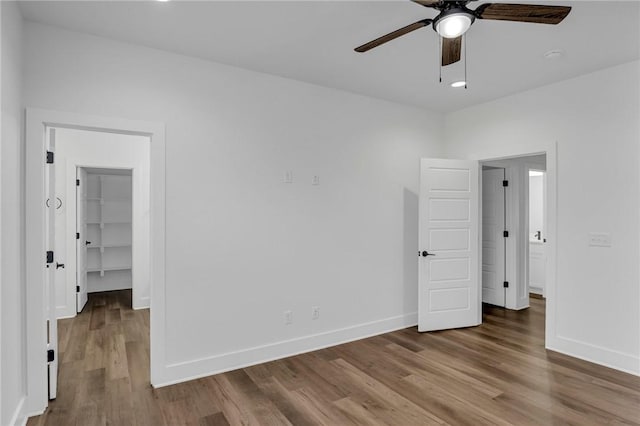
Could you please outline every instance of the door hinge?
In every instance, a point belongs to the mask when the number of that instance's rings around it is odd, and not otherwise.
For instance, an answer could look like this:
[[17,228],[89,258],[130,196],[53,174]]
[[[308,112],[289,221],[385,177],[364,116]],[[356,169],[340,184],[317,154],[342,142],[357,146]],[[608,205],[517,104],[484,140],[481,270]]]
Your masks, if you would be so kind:
[[79,293],[80,291],[80,286],[76,286],[76,292]]
[[48,351],[47,349],[47,362],[53,362],[55,359],[55,353],[53,349],[49,349]]
[[503,236],[504,238],[508,238],[509,236],[509,231],[503,231]]
[[503,283],[503,287],[506,288],[510,287],[509,286],[509,282],[508,281],[504,281]]
[[80,180],[78,179],[76,179],[76,186],[80,186]]
[[48,151],[46,151],[46,163],[49,164],[53,164],[54,162],[54,152]]
[[46,263],[49,264],[53,263],[54,259],[54,252],[52,251],[47,251],[46,254]]
[[502,182],[502,186],[504,187],[508,187],[509,183],[509,181],[507,180],[503,180]]
[[80,239],[80,233],[76,233],[76,238],[77,240]]

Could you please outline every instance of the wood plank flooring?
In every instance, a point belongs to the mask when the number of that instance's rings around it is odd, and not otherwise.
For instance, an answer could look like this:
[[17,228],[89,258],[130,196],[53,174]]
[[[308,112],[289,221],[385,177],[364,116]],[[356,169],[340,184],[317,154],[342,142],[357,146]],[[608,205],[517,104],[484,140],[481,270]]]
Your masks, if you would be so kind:
[[131,311],[131,291],[91,294],[85,311],[73,319],[59,321],[61,362],[58,397],[43,415],[29,420],[28,425],[154,425],[307,425],[316,424],[339,425],[534,425],[573,424],[577,425],[640,424],[640,378],[544,350],[544,299],[531,299],[531,309],[517,312],[484,306],[484,324],[478,327],[421,334],[410,328],[306,354],[154,390],[149,386],[149,311]]

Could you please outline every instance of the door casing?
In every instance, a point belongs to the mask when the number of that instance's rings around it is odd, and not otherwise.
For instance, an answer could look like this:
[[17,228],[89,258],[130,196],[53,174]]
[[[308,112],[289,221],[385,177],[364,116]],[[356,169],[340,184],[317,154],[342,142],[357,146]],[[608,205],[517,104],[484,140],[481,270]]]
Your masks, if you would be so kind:
[[[557,336],[556,294],[557,237],[558,233],[557,224],[557,141],[552,141],[529,142],[516,150],[510,146],[494,146],[482,154],[469,155],[468,159],[475,159],[482,163],[541,155],[546,155],[546,176],[547,180],[546,191],[547,238],[546,299],[545,332],[545,348],[562,352],[562,345]],[[514,218],[507,214],[507,228],[512,227]],[[514,178],[511,174],[506,170],[507,180]],[[527,228],[517,231],[523,234],[527,232]],[[480,243],[482,240],[482,226],[480,226]],[[509,277],[509,265],[507,265],[507,274]]]
[[150,213],[151,233],[150,237],[151,277],[150,349],[151,353],[151,385],[161,382],[165,366],[164,322],[165,310],[164,288],[165,284],[165,129],[164,123],[138,121],[32,108],[26,108],[26,184],[25,188],[26,222],[25,257],[26,271],[26,358],[27,376],[26,391],[27,397],[23,411],[24,416],[42,415],[48,404],[47,391],[45,270],[43,259],[46,249],[45,210],[41,207],[45,199],[45,175],[46,157],[45,131],[47,127],[69,128],[76,129],[148,136],[151,140],[150,165]]

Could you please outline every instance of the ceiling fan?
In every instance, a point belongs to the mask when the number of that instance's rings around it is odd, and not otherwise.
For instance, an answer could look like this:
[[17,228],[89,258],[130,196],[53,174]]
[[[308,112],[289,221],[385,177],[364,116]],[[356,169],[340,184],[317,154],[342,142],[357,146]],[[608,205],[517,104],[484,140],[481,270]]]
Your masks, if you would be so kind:
[[467,8],[467,4],[474,0],[447,1],[443,0],[410,0],[420,5],[438,10],[440,13],[433,19],[424,19],[399,29],[355,48],[356,52],[362,53],[416,30],[429,25],[443,38],[442,49],[441,66],[447,66],[460,60],[463,34],[469,29],[476,19],[489,20],[497,20],[549,24],[558,24],[570,13],[571,7],[561,6],[497,3],[486,3],[481,5],[474,10]]

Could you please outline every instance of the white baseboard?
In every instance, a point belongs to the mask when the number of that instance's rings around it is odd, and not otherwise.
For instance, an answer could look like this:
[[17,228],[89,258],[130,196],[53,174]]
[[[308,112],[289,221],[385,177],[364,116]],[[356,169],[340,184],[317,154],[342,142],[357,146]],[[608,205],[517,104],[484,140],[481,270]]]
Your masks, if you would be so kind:
[[154,387],[161,387],[221,373],[321,349],[417,325],[418,314],[412,313],[348,327],[274,343],[189,361],[171,364],[166,367],[158,383],[154,383]]
[[57,306],[56,309],[56,318],[59,319],[63,319],[72,318],[76,316],[76,310],[74,305],[72,310],[67,306]]
[[24,415],[23,410],[26,399],[26,396],[23,396],[18,403],[12,416],[8,424],[11,426],[22,426],[26,425],[28,417]]
[[133,300],[132,304],[133,304],[132,308],[135,310],[146,309],[150,308],[150,298],[151,297],[148,296],[144,297],[140,297]]
[[556,338],[549,342],[548,349],[587,361],[625,372],[633,375],[640,376],[640,356],[613,350],[600,346],[570,338],[560,336],[556,336]]

